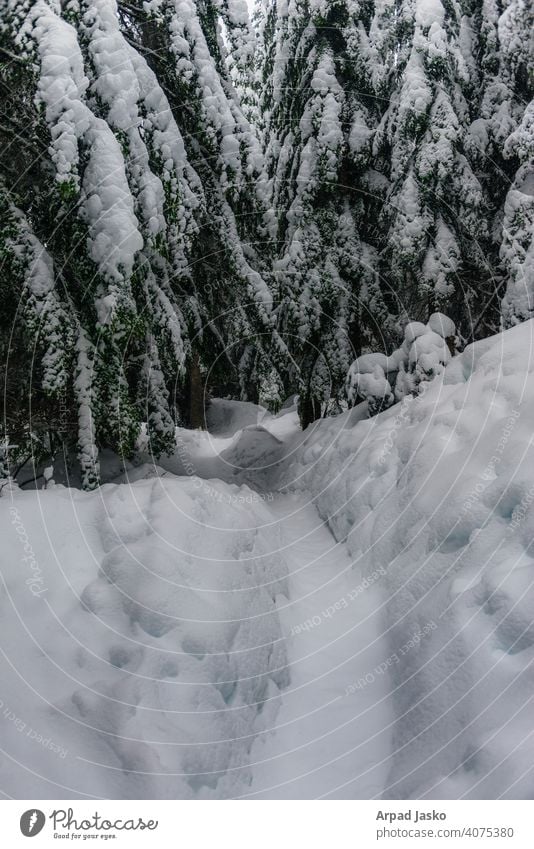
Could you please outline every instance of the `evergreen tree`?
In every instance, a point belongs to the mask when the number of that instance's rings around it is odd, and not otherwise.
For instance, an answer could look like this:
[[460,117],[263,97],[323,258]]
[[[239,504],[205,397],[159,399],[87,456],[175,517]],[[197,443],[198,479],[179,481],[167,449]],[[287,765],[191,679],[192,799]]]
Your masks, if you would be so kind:
[[[491,214],[491,239],[486,248],[488,272],[479,282],[480,295],[478,308],[473,309],[474,336],[487,335],[498,331],[500,326],[500,302],[508,281],[509,271],[498,259],[503,237],[504,201],[518,165],[517,157],[506,152],[506,140],[515,130],[520,122],[528,99],[527,75],[525,71],[525,57],[528,50],[528,38],[522,37],[520,45],[510,31],[510,24],[505,21],[514,19],[514,3],[504,3],[499,0],[475,0],[466,5],[468,14],[464,18],[462,41],[472,83],[469,92],[472,119],[465,141],[467,152],[483,187]],[[531,29],[523,19],[523,36]]]
[[[3,263],[2,286],[10,289],[10,311],[3,324],[4,339],[9,339],[14,322],[22,322],[25,334],[38,340],[38,359],[26,357],[38,394],[53,399],[63,392],[77,411],[79,456],[86,488],[98,483],[97,445],[107,445],[124,455],[132,454],[142,418],[147,420],[152,449],[156,455],[174,445],[174,409],[188,419],[185,376],[194,357],[200,356],[206,367],[222,359],[235,387],[239,387],[238,367],[246,348],[252,374],[262,358],[255,339],[270,328],[271,296],[255,246],[255,223],[261,215],[259,143],[241,110],[221,38],[220,22],[224,22],[230,42],[246,41],[235,1],[117,3],[113,0],[77,0],[61,8],[44,0],[2,0],[1,48],[7,61],[2,68],[2,107],[10,117],[0,133],[14,157],[4,156],[1,177],[3,220],[0,242]],[[29,433],[36,431],[35,392]],[[31,401],[19,398],[21,409]]]
[[270,201],[274,214],[267,224],[278,255],[274,265],[279,303],[279,330],[291,353],[293,366],[287,372],[286,390],[299,388],[301,399],[301,419],[304,426],[324,409],[327,401],[342,394],[346,371],[354,353],[387,327],[387,317],[377,278],[377,254],[367,239],[371,234],[363,175],[369,170],[370,144],[375,107],[368,67],[355,46],[366,38],[371,19],[361,4],[344,0],[329,2],[294,0],[286,4],[271,4],[264,12],[264,87],[262,110],[265,117],[266,166],[270,182]]
[[[84,487],[99,484],[98,446],[131,456],[143,421],[155,455],[173,449],[176,421],[201,427],[208,389],[263,402],[275,411],[289,392],[300,392],[302,425],[339,406],[350,361],[371,350],[395,348],[408,315],[425,322],[437,310],[450,314],[463,338],[484,335],[533,316],[534,205],[533,7],[527,0],[258,0],[252,29],[245,0],[75,0],[59,5],[51,0],[0,0],[0,144],[0,289],[4,310],[0,339],[3,374],[2,476],[31,457],[38,463],[77,442]],[[373,372],[363,381],[379,394],[385,383]]]
[[494,267],[486,258],[491,252],[491,207],[471,156],[468,142],[470,125],[476,111],[478,76],[469,20],[458,3],[442,3],[438,0],[400,0],[394,4],[379,8],[372,32],[385,29],[376,46],[383,92],[388,98],[388,105],[374,139],[374,157],[390,183],[380,217],[383,233],[382,272],[398,302],[391,308],[399,315],[409,315],[425,321],[436,308],[453,316],[466,335],[483,306],[481,284]]
[[521,118],[506,139],[503,148],[503,156],[517,168],[504,204],[500,253],[507,285],[502,307],[504,326],[508,327],[534,316],[534,37],[534,9],[531,3],[520,0],[512,0],[499,18],[498,25],[501,64],[507,80],[508,88],[514,94],[514,119],[521,111]]
[[505,295],[501,304],[505,328],[534,317],[534,100],[526,110],[521,126],[507,139],[504,152],[511,157],[515,155],[521,162],[506,198],[502,229],[501,257],[508,281]]

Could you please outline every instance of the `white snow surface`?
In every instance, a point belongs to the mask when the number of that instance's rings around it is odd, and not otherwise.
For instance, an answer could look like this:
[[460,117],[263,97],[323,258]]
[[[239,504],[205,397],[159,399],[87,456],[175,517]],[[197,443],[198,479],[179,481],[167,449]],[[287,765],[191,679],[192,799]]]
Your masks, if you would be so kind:
[[[393,798],[532,798],[533,790],[534,592],[534,508],[533,442],[534,422],[534,323],[530,320],[512,330],[466,348],[420,396],[407,399],[375,418],[351,423],[351,412],[320,424],[303,443],[286,474],[288,485],[314,495],[315,504],[337,540],[345,543],[356,573],[370,575],[382,565],[387,573],[380,583],[384,621],[380,655],[389,666],[389,708],[394,718],[387,776],[380,795]],[[363,684],[363,694],[382,680],[373,671],[374,681]]]
[[533,321],[528,322],[469,347],[419,394],[368,420],[365,403],[300,432],[294,403],[274,417],[261,407],[218,399],[209,409],[209,431],[177,431],[177,453],[154,464],[148,452],[100,490],[88,494],[48,482],[46,490],[4,489],[0,499],[2,636],[0,658],[1,787],[14,798],[533,798],[534,586],[534,486],[532,434],[534,430]]

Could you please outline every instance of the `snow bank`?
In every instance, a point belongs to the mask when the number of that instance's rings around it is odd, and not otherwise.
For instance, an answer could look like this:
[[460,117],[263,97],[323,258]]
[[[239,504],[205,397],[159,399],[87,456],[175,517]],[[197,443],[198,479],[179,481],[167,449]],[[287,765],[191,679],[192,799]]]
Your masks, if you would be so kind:
[[391,406],[395,399],[402,400],[405,396],[415,394],[422,391],[421,385],[443,373],[444,368],[451,360],[450,344],[453,350],[456,345],[456,330],[454,322],[441,312],[431,314],[427,325],[414,321],[407,323],[404,329],[404,342],[389,357],[382,353],[363,354],[355,359],[349,368],[346,380],[346,390],[350,404],[364,400],[368,403],[369,416],[373,416]]
[[[366,402],[300,432],[294,405],[273,416],[257,407],[221,402],[212,407],[211,432],[178,430],[178,447],[172,458],[127,468],[120,480],[90,494],[55,486],[35,492],[6,491],[0,499],[0,530],[3,546],[0,610],[5,632],[0,659],[0,726],[5,743],[0,772],[14,797],[218,798],[241,797],[532,798],[534,651],[534,473],[533,320],[469,347],[419,392],[369,420]],[[409,331],[412,346],[430,334],[413,323]],[[451,329],[440,319],[437,337]]]
[[[272,489],[278,476],[278,463],[286,457],[286,442],[292,442],[294,451],[302,435],[296,403],[292,400],[277,415],[273,415],[260,405],[225,399],[211,399],[206,412],[208,430],[176,429],[177,449],[169,456],[161,456],[158,460],[161,469],[174,475],[187,476],[191,478],[217,478],[226,482],[250,484],[254,489],[264,491]],[[147,467],[142,474],[155,474],[155,461],[149,451],[149,441],[145,438],[140,444],[138,462]],[[123,480],[137,480],[139,475],[128,465]],[[114,478],[119,471],[113,468]]]
[[265,408],[259,405],[244,402],[215,398],[210,401],[206,411],[207,428],[210,432],[219,436],[233,436],[238,430],[251,425],[260,424],[265,417],[269,417],[269,414]]
[[[316,424],[284,470],[285,487],[311,493],[319,510],[339,541],[346,540],[357,570],[366,576],[385,566],[383,655],[391,685],[395,720],[389,776],[382,795],[394,798],[533,798],[532,698],[534,687],[534,558],[531,544],[534,537],[534,356],[534,324],[531,320],[507,332],[469,347],[417,398],[410,397],[371,420],[353,420],[356,411]],[[372,686],[377,673],[372,670],[358,684],[362,690]]]
[[285,653],[274,598],[285,590],[283,561],[276,551],[276,530],[270,529],[269,538],[260,530],[271,520],[265,504],[249,490],[216,482],[177,479],[169,475],[125,485],[107,485],[88,495],[56,486],[45,492],[16,492],[1,499],[0,523],[3,546],[0,612],[4,626],[1,661],[0,727],[5,751],[0,766],[2,783],[14,797],[199,798],[241,795],[250,784],[249,753],[255,736],[272,725],[279,703],[279,688],[286,684]]

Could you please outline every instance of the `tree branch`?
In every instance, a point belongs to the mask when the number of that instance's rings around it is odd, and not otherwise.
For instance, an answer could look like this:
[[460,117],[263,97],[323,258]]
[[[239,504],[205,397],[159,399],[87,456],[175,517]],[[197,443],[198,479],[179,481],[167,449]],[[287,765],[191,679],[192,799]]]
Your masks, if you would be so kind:
[[26,60],[19,56],[4,48],[0,46],[0,53],[8,57],[12,60],[20,64],[25,65],[27,64]]

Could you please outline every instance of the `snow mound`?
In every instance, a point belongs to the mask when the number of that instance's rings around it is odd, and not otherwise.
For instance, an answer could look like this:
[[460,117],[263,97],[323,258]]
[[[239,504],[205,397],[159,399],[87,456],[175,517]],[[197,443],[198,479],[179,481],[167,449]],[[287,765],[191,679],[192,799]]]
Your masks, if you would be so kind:
[[280,456],[279,446],[283,443],[268,430],[261,426],[250,426],[238,432],[230,447],[221,453],[221,458],[237,472],[245,468],[258,470],[267,465],[272,465]]
[[[534,439],[534,321],[529,321],[454,356],[422,390],[369,420],[367,401],[338,416],[318,421],[301,433],[293,406],[244,426],[255,407],[222,402],[215,433],[177,429],[177,452],[156,466],[149,456],[121,471],[120,481],[89,494],[49,483],[46,491],[21,492],[12,486],[0,498],[3,549],[0,611],[4,624],[0,721],[5,741],[0,773],[14,797],[199,798],[533,798],[533,746],[531,701],[534,684]],[[405,355],[412,346],[447,346],[441,333],[411,325]]]
[[456,336],[456,327],[453,321],[447,316],[440,312],[436,312],[431,315],[428,322],[430,329],[445,339]]
[[224,399],[214,398],[210,402],[207,408],[206,415],[207,428],[210,433],[219,437],[227,437],[233,435],[239,430],[249,426],[259,424],[266,418],[270,418],[270,414],[264,407],[250,403]]
[[277,550],[275,529],[267,536],[260,531],[271,520],[265,504],[245,487],[228,486],[218,481],[183,480],[169,475],[121,485],[106,485],[90,495],[56,486],[44,492],[14,492],[12,502],[2,498],[1,528],[4,549],[0,611],[4,624],[1,709],[5,754],[0,764],[1,781],[15,798],[93,797],[118,798],[223,798],[243,793],[251,781],[249,754],[255,736],[272,725],[279,703],[279,689],[287,684],[284,644],[274,598],[285,591],[285,565]]
[[[534,687],[534,558],[531,547],[534,536],[534,322],[530,321],[467,349],[416,397],[409,397],[373,419],[354,422],[349,414],[315,425],[283,472],[284,486],[311,493],[321,514],[339,540],[345,540],[357,569],[368,575],[384,566],[385,624],[382,653],[390,683],[395,717],[389,775],[381,795],[393,798],[532,798],[534,747],[531,700]],[[371,687],[377,676],[371,669],[359,687]]]
[[388,356],[382,353],[364,354],[356,358],[349,368],[346,381],[347,396],[350,404],[365,400],[368,404],[369,415],[373,416],[391,406],[395,401],[424,390],[424,383],[443,373],[445,366],[451,361],[451,350],[454,350],[457,342],[455,335],[456,330],[454,322],[444,314],[437,312],[431,315],[427,324],[415,321],[408,322],[404,329],[404,340],[401,346]]

